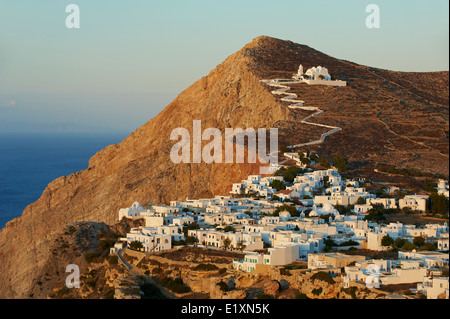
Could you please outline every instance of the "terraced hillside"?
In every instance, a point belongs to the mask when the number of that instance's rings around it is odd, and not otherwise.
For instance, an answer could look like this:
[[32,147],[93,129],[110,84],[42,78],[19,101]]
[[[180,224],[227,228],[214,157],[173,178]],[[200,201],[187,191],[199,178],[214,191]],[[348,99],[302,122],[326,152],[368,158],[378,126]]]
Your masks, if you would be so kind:
[[[251,57],[254,62],[252,66],[260,77],[266,79],[291,79],[301,63],[305,69],[320,65],[326,67],[330,73],[339,79],[347,81],[347,87],[334,87],[302,84],[288,84],[292,89],[287,92],[296,94],[298,98],[305,101],[305,106],[314,106],[326,112],[307,121],[340,127],[343,130],[327,137],[327,142],[316,146],[304,147],[331,158],[335,155],[347,157],[351,161],[365,161],[369,171],[381,164],[388,164],[401,168],[414,168],[427,172],[448,175],[449,135],[449,107],[448,72],[431,72],[427,73],[399,72],[373,68],[334,58],[303,45],[269,38],[260,38],[261,45],[247,49],[245,54]],[[282,131],[281,142],[286,145],[291,145],[294,140],[302,142],[315,139],[319,133],[317,129],[298,122],[308,114],[306,110],[289,109],[289,123],[282,121],[278,124]],[[286,107],[290,104],[281,100],[282,96],[277,96],[277,101]],[[268,91],[274,89],[267,86]]]

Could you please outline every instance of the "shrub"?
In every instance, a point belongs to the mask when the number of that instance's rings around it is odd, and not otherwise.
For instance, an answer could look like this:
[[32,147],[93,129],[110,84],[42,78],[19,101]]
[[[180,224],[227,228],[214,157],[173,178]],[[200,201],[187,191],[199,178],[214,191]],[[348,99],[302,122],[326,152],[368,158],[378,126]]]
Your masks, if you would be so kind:
[[347,170],[347,162],[348,162],[346,158],[338,156],[335,156],[333,159],[335,167],[340,171],[344,171]]
[[191,236],[187,236],[186,239],[186,244],[193,244],[197,242],[197,239],[195,237]]
[[145,295],[141,298],[144,299],[165,299],[164,295],[161,292],[155,285],[148,283],[146,283],[140,287],[140,289],[144,294]]
[[333,246],[337,246],[336,242],[331,238],[329,237],[327,237],[324,241],[325,248],[328,248],[328,252]]
[[415,237],[413,240],[413,244],[419,247],[422,246],[426,245],[425,244],[425,239],[422,237]]
[[109,264],[113,265],[117,265],[118,263],[118,256],[112,255],[114,256],[109,256],[108,259]]
[[322,292],[323,290],[322,286],[321,288],[315,289],[312,290],[312,294],[319,296]]
[[437,193],[433,193],[430,197],[431,201],[431,212],[434,214],[446,214],[449,210],[449,200],[443,195],[438,195]]
[[315,161],[319,163],[322,167],[326,168],[330,168],[330,164],[329,163],[326,159],[322,157],[318,157]]
[[341,215],[345,215],[352,214],[352,209],[354,209],[354,205],[346,205],[348,206],[340,205],[336,205],[334,206],[336,209]]
[[295,299],[311,299],[309,298],[308,298],[306,294],[302,293],[298,293],[297,295],[296,293]]
[[283,175],[283,179],[287,182],[291,183],[294,181],[295,177],[299,175],[299,174],[303,174],[305,171],[302,169],[298,167],[293,166],[288,168],[287,168]]
[[280,152],[285,153],[290,151],[289,147],[285,145],[281,145],[280,148]]
[[271,184],[270,183],[270,187],[272,187],[272,188],[277,190],[278,191],[286,189],[286,185],[281,181],[277,180],[273,180]]
[[95,262],[97,258],[97,254],[94,252],[89,252],[84,255],[86,261],[89,263]]
[[307,266],[305,265],[288,265],[284,266],[285,269],[290,270],[303,269],[307,269]]
[[280,268],[280,274],[284,276],[290,276],[292,275],[288,269],[284,268]]
[[226,268],[222,268],[218,270],[220,271],[217,273],[221,274],[221,275],[226,273],[227,271],[227,269]]
[[357,287],[350,287],[348,288],[342,288],[341,291],[351,296],[353,300],[354,299],[357,299],[356,295]]
[[407,241],[406,239],[401,238],[397,238],[395,241],[395,245],[399,248],[403,248]]
[[225,232],[233,232],[234,234],[235,230],[234,227],[230,226],[226,226],[223,230]]
[[212,264],[200,264],[193,268],[193,270],[198,271],[213,271],[218,270],[218,267]]
[[76,228],[72,226],[68,226],[67,229],[69,234],[73,234],[76,230]]
[[333,278],[327,273],[323,272],[317,272],[319,273],[315,273],[311,278],[313,281],[318,280],[325,282],[329,284],[335,284],[335,282]]
[[404,249],[409,251],[417,248],[416,247],[413,243],[412,243],[408,241],[404,244],[403,249],[404,247]]
[[437,250],[437,243],[435,242],[431,243],[427,243],[424,248],[424,249],[429,251],[433,251]]
[[56,295],[59,297],[61,297],[69,293],[70,289],[67,287],[65,286],[63,287],[57,291]]
[[225,282],[221,281],[219,282],[215,285],[219,286],[221,291],[225,292],[229,291],[229,287],[228,286]]
[[186,245],[186,241],[184,240],[173,240],[172,243],[173,246],[184,246]]
[[386,218],[384,215],[383,210],[372,208],[374,209],[369,210],[368,214],[364,219],[364,220],[376,222],[379,222],[383,220],[386,220]]
[[155,274],[160,274],[162,271],[162,269],[160,268],[155,268],[152,270],[152,274],[157,275]]
[[166,277],[161,280],[161,284],[168,289],[175,293],[184,293],[189,291],[189,290],[184,284],[182,279],[178,277],[179,278],[177,278]]
[[381,245],[384,246],[392,246],[394,244],[394,240],[388,235],[386,235],[382,238],[381,243]]
[[200,227],[197,222],[193,222],[191,223],[186,227],[188,230],[192,230],[199,229]]
[[91,279],[93,280],[88,280],[84,283],[91,288],[95,288],[97,282],[95,281],[97,280],[95,280]]
[[111,289],[107,291],[104,296],[104,299],[114,299],[115,291],[115,289]]
[[104,251],[108,250],[112,247],[114,246],[115,241],[111,239],[101,239],[99,243],[99,248]]
[[139,250],[143,248],[143,244],[139,241],[133,241],[129,243],[129,248],[133,250]]
[[356,204],[361,205],[362,205],[366,204],[366,200],[364,198],[360,197],[359,197],[356,203]]

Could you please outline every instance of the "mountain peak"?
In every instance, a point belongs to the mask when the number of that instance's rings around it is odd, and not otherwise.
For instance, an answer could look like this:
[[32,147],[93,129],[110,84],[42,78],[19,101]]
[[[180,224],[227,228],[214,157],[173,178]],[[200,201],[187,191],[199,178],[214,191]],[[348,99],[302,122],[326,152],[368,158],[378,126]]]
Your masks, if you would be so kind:
[[249,44],[249,45],[258,46],[263,46],[280,43],[290,42],[292,41],[288,41],[272,37],[264,35],[262,35],[253,39]]
[[282,77],[289,78],[297,71],[300,64],[307,68],[319,65],[334,65],[338,60],[314,49],[306,45],[263,35],[255,38],[238,52],[246,57],[251,70],[254,74],[262,79]]

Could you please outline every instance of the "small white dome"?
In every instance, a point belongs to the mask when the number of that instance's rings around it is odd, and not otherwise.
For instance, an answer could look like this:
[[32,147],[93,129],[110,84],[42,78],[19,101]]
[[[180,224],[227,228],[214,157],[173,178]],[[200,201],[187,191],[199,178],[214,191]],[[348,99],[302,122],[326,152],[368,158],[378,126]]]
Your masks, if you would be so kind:
[[317,212],[318,211],[314,211],[314,210],[310,212],[309,215],[311,217],[318,217],[319,216]]
[[291,216],[291,215],[288,211],[284,211],[282,212],[281,212],[279,216],[282,217],[286,218],[290,218]]
[[137,208],[139,208],[143,206],[137,201],[135,201],[132,206],[132,207]]
[[325,203],[322,209],[323,212],[326,212],[331,213],[335,211],[335,209],[331,203]]

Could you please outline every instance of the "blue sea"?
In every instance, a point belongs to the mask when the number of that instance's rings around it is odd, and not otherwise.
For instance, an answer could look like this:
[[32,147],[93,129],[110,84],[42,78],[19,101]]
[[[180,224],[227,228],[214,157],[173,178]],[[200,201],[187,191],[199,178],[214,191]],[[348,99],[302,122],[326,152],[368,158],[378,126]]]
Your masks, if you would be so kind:
[[0,133],[0,229],[4,227],[7,222],[21,215],[25,207],[39,198],[46,187],[52,180],[87,168],[89,160],[94,154],[110,144],[120,143],[129,133]]

